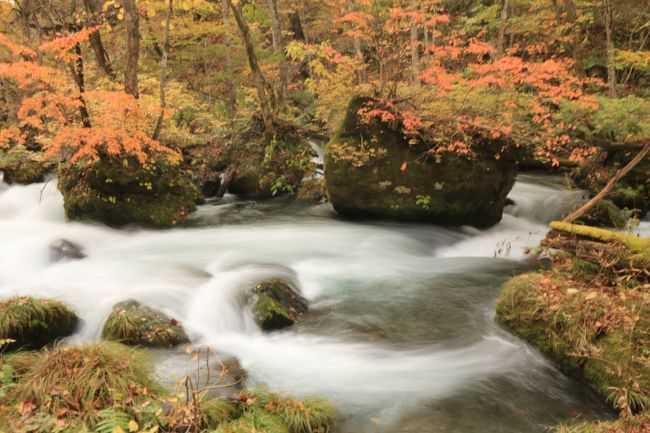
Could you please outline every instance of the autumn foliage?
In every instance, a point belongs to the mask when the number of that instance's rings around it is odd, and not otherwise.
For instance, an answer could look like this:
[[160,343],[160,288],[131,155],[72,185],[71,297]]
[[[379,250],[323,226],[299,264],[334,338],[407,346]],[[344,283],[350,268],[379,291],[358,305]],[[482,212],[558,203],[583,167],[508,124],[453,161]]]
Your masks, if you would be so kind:
[[0,65],[0,79],[13,82],[24,94],[16,113],[17,123],[0,130],[0,146],[26,146],[36,144],[42,148],[44,159],[84,164],[96,161],[105,156],[117,155],[134,156],[142,165],[160,155],[172,161],[179,161],[179,155],[173,150],[152,139],[147,130],[160,108],[145,105],[126,93],[118,91],[95,90],[80,92],[73,82],[59,70],[48,65],[49,59],[61,61],[70,66],[79,59],[75,48],[88,39],[98,28],[85,28],[78,32],[62,35],[40,45],[37,52],[13,42],[4,35],[0,35],[0,48],[10,55],[11,61]]

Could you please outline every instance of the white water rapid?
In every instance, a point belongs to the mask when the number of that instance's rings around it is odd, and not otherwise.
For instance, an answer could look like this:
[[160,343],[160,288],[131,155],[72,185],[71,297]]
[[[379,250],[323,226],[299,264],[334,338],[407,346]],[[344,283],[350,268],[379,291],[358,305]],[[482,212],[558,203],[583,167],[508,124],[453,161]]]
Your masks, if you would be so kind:
[[[228,198],[202,206],[188,226],[166,231],[131,229],[114,230],[100,225],[65,222],[62,199],[54,183],[10,187],[0,181],[0,299],[18,294],[60,299],[74,308],[84,322],[71,342],[96,340],[114,303],[133,298],[168,313],[181,321],[196,345],[209,345],[221,353],[237,357],[252,382],[299,396],[320,395],[333,399],[344,417],[340,432],[543,432],[545,427],[578,414],[607,417],[604,407],[582,388],[559,373],[536,352],[500,328],[494,321],[494,299],[503,280],[524,267],[522,247],[538,245],[550,219],[557,217],[583,194],[563,187],[561,179],[538,176],[521,176],[511,194],[514,204],[508,207],[501,223],[487,230],[445,228],[433,225],[347,222],[338,219],[327,205],[306,207],[282,199],[259,203]],[[245,288],[266,277],[284,277],[294,281],[311,304],[304,321],[288,331],[266,334],[257,328],[243,302]],[[60,238],[82,245],[86,259],[51,263],[47,246]],[[158,353],[160,375],[175,375],[185,366],[181,350]]]

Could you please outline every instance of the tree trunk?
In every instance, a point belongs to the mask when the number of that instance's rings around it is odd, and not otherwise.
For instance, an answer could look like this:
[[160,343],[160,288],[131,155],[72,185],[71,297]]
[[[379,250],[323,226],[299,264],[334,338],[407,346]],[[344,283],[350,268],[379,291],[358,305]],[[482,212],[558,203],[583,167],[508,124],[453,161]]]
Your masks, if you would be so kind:
[[291,30],[293,34],[293,39],[298,41],[307,42],[303,27],[299,12],[296,11],[289,14],[289,18]]
[[84,128],[89,128],[92,126],[89,113],[84,96],[85,88],[85,83],[83,59],[80,44],[76,44],[74,48],[76,59],[72,62],[68,63],[70,70],[79,92],[78,100],[80,101],[79,112]]
[[268,92],[268,86],[259,66],[249,28],[243,16],[241,0],[237,4],[233,4],[232,0],[227,0],[236,22],[247,53],[248,61],[260,102],[260,108],[266,132],[270,135],[275,135],[275,118],[272,97],[272,91]]
[[596,205],[600,201],[609,194],[618,181],[626,175],[650,153],[650,143],[648,141],[640,151],[626,166],[621,169],[612,177],[601,191],[573,213],[564,218],[563,222],[571,223],[581,217]]
[[616,86],[617,82],[616,77],[616,69],[614,61],[614,46],[612,32],[613,34],[613,20],[611,4],[611,0],[604,0],[605,30],[606,30],[607,54],[607,71],[609,92],[609,96],[613,98],[617,98],[617,91]]
[[[95,54],[95,57],[99,70],[112,80],[116,78],[111,65],[109,56],[104,47],[99,30],[97,30],[90,35],[89,42]],[[96,14],[95,6],[92,0],[83,0],[87,14],[92,17]]]
[[[235,117],[237,110],[237,95],[235,86],[234,81],[230,79],[226,81],[228,97],[228,101],[229,109],[231,117]],[[225,64],[224,68],[228,76],[232,76],[234,72],[233,63],[231,56],[226,56],[225,60]],[[230,14],[230,8],[227,0],[221,0],[222,9],[222,13],[224,21],[228,21],[228,18]],[[230,48],[230,42],[228,36],[225,40],[225,44]]]
[[505,36],[508,18],[508,11],[510,7],[510,0],[503,0],[503,2],[500,14],[498,34],[497,47],[497,58],[503,57],[505,50]]
[[574,66],[576,74],[580,77],[584,77],[584,57],[582,47],[582,32],[578,20],[577,11],[573,0],[564,0],[564,5],[567,16],[567,20],[571,26],[572,36],[572,44],[573,56],[575,60],[575,64]]
[[420,64],[419,49],[418,42],[419,44],[417,23],[415,19],[413,19],[411,24],[410,33],[411,55],[412,81],[413,86],[419,86],[420,82]]
[[166,106],[165,87],[167,76],[169,45],[169,38],[171,17],[173,12],[173,0],[168,0],[167,11],[163,39],[162,58],[160,74],[160,86],[159,90],[160,94],[160,105],[161,109],[152,137],[154,140],[158,140],[162,127]]
[[122,4],[125,12],[125,23],[127,40],[126,47],[125,69],[124,76],[124,86],[125,92],[132,95],[136,98],[139,98],[138,87],[138,68],[140,43],[139,16],[136,3],[136,0],[123,0]]
[[431,54],[430,48],[431,48],[429,32],[429,26],[425,22],[424,27],[424,51],[425,59],[427,66],[430,62]]
[[275,52],[279,57],[280,90],[279,95],[279,106],[283,108],[287,97],[289,76],[288,78],[288,69],[285,54],[285,49],[282,34],[280,17],[278,7],[278,0],[268,0],[268,3],[272,25],[272,34],[273,48]]

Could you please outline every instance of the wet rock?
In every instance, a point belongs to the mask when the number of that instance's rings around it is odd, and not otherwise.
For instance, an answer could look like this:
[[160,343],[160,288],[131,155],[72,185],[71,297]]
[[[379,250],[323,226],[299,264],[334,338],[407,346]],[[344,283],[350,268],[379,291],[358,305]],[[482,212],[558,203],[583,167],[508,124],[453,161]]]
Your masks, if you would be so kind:
[[139,303],[133,300],[129,300],[115,305],[112,312],[107,318],[101,337],[107,340],[117,341],[127,345],[133,345],[151,347],[169,347],[190,342],[179,322],[159,311]]
[[43,182],[50,167],[39,160],[40,153],[27,150],[23,148],[15,147],[5,153],[0,155],[0,171],[4,172],[3,179],[6,184],[27,184]]
[[82,259],[86,257],[81,246],[66,240],[62,239],[53,242],[49,247],[50,253],[50,260],[53,262],[58,262],[64,260]]
[[[380,104],[376,99],[357,97],[350,102],[345,119],[338,133],[327,146],[325,157],[325,175],[328,198],[339,215],[354,218],[384,218],[400,220],[412,220],[453,225],[472,225],[478,227],[490,227],[501,220],[508,194],[514,183],[516,171],[514,154],[509,142],[490,136],[479,130],[467,130],[465,139],[475,154],[472,158],[461,157],[455,152],[446,152],[423,158],[441,139],[437,137],[450,128],[441,123],[439,131],[423,131],[416,137],[404,136],[404,126],[399,122],[395,125],[377,120],[367,121],[359,117],[358,110],[369,103]],[[497,151],[501,157],[495,158]]]
[[259,283],[253,288],[248,300],[254,318],[257,324],[264,330],[268,331],[280,329],[290,326],[298,322],[301,316],[307,312],[308,308],[307,301],[299,294],[285,281],[278,279],[271,279]]
[[76,314],[69,308],[59,301],[22,296],[7,299],[0,303],[0,340],[14,340],[4,345],[0,345],[0,351],[4,349],[12,350],[23,349],[39,349],[73,333],[78,322]]

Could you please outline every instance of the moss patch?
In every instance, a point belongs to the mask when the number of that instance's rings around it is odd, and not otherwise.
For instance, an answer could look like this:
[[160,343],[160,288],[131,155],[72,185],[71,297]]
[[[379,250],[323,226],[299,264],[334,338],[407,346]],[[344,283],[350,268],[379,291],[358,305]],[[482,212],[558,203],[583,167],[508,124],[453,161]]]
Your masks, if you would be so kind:
[[580,275],[572,272],[572,258],[565,258],[555,265],[554,270],[517,276],[506,283],[497,302],[497,320],[507,328],[534,346],[559,365],[562,370],[596,390],[602,396],[607,398],[622,412],[630,413],[644,410],[650,401],[650,295],[646,287],[640,284],[630,288],[623,277],[616,285],[599,283],[593,275]]
[[14,350],[20,348],[37,349],[73,333],[78,321],[76,314],[62,303],[58,301],[28,297],[12,297],[0,303],[0,339],[10,339],[15,341],[5,347],[9,350]]
[[290,326],[298,322],[300,316],[306,313],[308,309],[307,301],[295,291],[292,288],[287,282],[277,279],[271,279],[257,284],[253,289],[248,301],[256,323],[264,330],[272,330],[279,329]]
[[148,406],[154,411],[153,396],[158,389],[152,380],[152,366],[147,356],[143,353],[115,343],[104,342],[100,344],[76,347],[63,347],[41,353],[35,359],[32,365],[20,378],[7,395],[8,406],[2,409],[12,431],[32,431],[27,426],[41,425],[41,431],[53,431],[66,425],[68,431],[94,431],[101,421],[112,415],[121,414],[128,419],[136,419],[143,425],[147,424],[144,414]]
[[180,324],[175,320],[156,310],[142,305],[135,301],[126,301],[116,305],[107,319],[102,332],[102,338],[123,343],[129,345],[135,345],[151,347],[168,347],[189,342],[189,340]]
[[6,153],[0,155],[0,169],[4,174],[3,180],[8,184],[27,184],[43,182],[47,173],[52,168],[39,160],[40,153],[31,151],[18,146],[10,148]]

